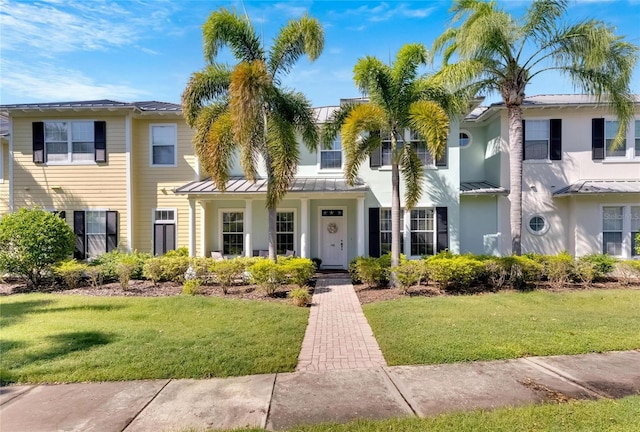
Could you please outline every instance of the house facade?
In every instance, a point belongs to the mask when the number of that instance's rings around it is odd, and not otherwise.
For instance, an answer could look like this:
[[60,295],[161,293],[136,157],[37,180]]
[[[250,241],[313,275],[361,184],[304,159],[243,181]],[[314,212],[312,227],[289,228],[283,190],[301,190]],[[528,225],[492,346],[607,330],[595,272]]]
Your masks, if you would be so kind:
[[[224,192],[219,190],[199,167],[191,143],[193,132],[184,121],[179,105],[157,102],[126,103],[106,100],[81,102],[5,105],[0,108],[3,116],[0,197],[0,216],[23,207],[38,207],[59,213],[76,232],[76,257],[85,259],[116,248],[160,254],[185,245],[192,256],[208,256],[214,250],[228,256],[262,255],[267,248],[266,180],[247,181],[236,163]],[[528,98],[524,107],[525,153],[523,180],[523,252],[556,253],[565,250],[575,255],[603,252],[622,257],[633,257],[633,234],[640,226],[640,98],[636,104],[636,118],[629,126],[625,148],[612,151],[610,145],[616,119],[587,96],[541,96]],[[442,250],[503,255],[510,254],[507,110],[500,104],[477,108],[462,120],[452,122],[445,157],[435,161],[417,135],[405,130],[403,140],[412,144],[424,163],[425,180],[421,199],[412,211],[403,211],[401,250],[409,257],[427,256]],[[360,255],[379,256],[391,249],[391,195],[390,140],[384,140],[381,149],[362,165],[355,185],[347,185],[342,172],[344,159],[339,138],[330,147],[312,153],[302,146],[296,180],[277,210],[277,252],[294,251],[299,256],[320,258],[324,268],[347,268],[350,260]],[[316,108],[317,122],[322,124],[337,107]]]

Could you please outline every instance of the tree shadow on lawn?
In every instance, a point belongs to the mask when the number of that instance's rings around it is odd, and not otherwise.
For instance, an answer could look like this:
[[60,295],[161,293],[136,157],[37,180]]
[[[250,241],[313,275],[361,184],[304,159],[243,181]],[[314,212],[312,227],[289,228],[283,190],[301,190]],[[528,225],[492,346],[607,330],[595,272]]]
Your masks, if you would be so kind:
[[25,301],[2,304],[0,308],[0,328],[9,326],[15,323],[26,315],[34,312],[41,308],[54,302],[51,300],[28,300],[30,301]]

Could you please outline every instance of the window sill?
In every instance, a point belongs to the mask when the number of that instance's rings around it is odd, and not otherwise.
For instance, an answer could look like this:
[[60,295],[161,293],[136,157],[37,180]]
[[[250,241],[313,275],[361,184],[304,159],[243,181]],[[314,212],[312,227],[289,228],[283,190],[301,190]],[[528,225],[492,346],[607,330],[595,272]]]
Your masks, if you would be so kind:
[[177,167],[177,164],[150,164],[149,167],[154,168],[164,168]]
[[623,164],[636,163],[640,163],[640,157],[632,158],[621,157],[619,158],[609,158],[602,160],[603,165],[604,164]]
[[99,165],[97,162],[93,161],[84,161],[80,162],[46,162],[41,164],[37,164],[37,165],[48,166],[86,166]]
[[322,169],[324,168],[319,168],[318,170],[318,174],[339,174],[343,173],[343,169],[342,168],[336,169],[338,168],[330,168]]
[[554,162],[549,159],[526,159],[522,161],[524,162],[522,163],[529,164],[551,164]]
[[[423,166],[424,171],[425,170],[433,170],[433,171],[441,169],[446,169],[447,167],[445,166],[439,167],[435,165],[430,165],[428,166]],[[379,168],[378,166],[378,171],[382,171],[384,172],[388,171],[392,171],[392,167],[390,166],[380,166]]]

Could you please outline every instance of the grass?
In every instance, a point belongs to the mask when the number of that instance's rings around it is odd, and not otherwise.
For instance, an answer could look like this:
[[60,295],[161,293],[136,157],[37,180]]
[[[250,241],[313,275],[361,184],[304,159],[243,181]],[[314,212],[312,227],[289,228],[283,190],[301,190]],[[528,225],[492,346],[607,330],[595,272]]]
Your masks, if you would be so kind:
[[557,293],[540,291],[525,293],[505,293],[471,296],[428,298],[410,298],[364,305],[363,309],[389,365],[448,363],[466,361],[504,359],[535,355],[552,355],[636,349],[640,348],[640,290],[589,290],[585,291]]
[[2,355],[0,378],[4,383],[42,383],[174,378],[200,378],[233,376],[290,371],[294,370],[308,319],[308,310],[282,304],[184,296],[157,298],[89,297],[84,296],[30,294],[0,298],[0,351]]
[[[479,410],[462,413],[446,414],[431,418],[416,418],[394,419],[380,421],[362,420],[340,425],[334,424],[325,424],[295,427],[288,432],[461,432],[555,431],[559,432],[586,431],[602,432],[613,431],[640,431],[640,396],[632,396],[618,400],[579,401],[561,404],[532,405],[514,408],[505,408],[492,411]],[[237,429],[246,432],[260,432],[264,429]]]

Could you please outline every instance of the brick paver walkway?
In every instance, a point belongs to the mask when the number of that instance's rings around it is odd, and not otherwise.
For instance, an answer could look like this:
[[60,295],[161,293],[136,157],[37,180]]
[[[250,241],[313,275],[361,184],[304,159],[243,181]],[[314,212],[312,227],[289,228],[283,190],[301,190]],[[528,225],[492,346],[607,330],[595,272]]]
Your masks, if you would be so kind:
[[349,279],[319,278],[317,282],[313,297],[309,320],[298,361],[296,371],[318,371],[332,369],[367,368],[387,365],[365,317],[355,291]]

